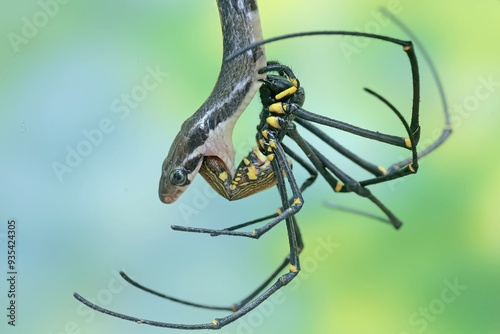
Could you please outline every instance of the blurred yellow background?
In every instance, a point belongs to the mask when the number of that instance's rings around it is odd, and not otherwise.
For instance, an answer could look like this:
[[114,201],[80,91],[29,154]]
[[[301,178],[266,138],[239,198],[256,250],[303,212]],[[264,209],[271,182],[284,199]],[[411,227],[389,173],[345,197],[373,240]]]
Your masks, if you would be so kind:
[[[161,165],[182,122],[196,110],[211,92],[220,68],[222,45],[216,2],[212,0],[85,1],[42,0],[5,3],[0,14],[0,143],[1,147],[0,242],[2,263],[6,257],[6,221],[14,217],[18,223],[18,315],[16,329],[8,326],[4,315],[0,328],[25,333],[144,333],[175,332],[138,325],[89,311],[71,296],[75,291],[105,307],[131,315],[168,322],[204,323],[227,314],[179,305],[139,291],[123,282],[116,272],[123,270],[143,284],[179,298],[226,306],[248,295],[280,262],[288,251],[285,227],[281,225],[258,241],[175,232],[170,229],[171,224],[222,228],[270,214],[280,205],[275,188],[234,204],[214,195],[200,176],[175,204],[165,205],[158,200],[157,189]],[[304,193],[305,205],[297,217],[306,246],[302,256],[302,270],[296,281],[248,315],[223,329],[221,333],[358,333],[369,334],[500,333],[500,242],[499,175],[495,140],[499,125],[500,81],[498,30],[499,1],[291,1],[259,1],[264,36],[268,38],[291,32],[319,30],[357,30],[408,39],[398,27],[379,16],[378,8],[387,7],[418,36],[439,71],[449,104],[454,131],[448,142],[423,161],[417,175],[369,188],[405,223],[400,231],[368,218],[334,210],[327,203],[338,203],[381,215],[371,203],[354,195],[334,194],[322,179]],[[408,117],[411,104],[411,84],[408,62],[402,50],[386,43],[341,37],[311,37],[268,44],[267,57],[291,65],[306,91],[305,109],[371,129],[404,135],[404,130],[383,104],[361,90],[369,86],[395,104]],[[443,126],[442,107],[428,66],[418,52],[421,75],[422,93],[421,103],[422,145],[431,141]],[[369,160],[388,166],[408,153],[337,132],[329,133]],[[260,106],[256,98],[235,128],[234,141],[240,159],[253,144]],[[7,284],[2,278],[0,302],[5,311]],[[333,160],[351,173],[350,165],[331,152]],[[297,164],[295,171],[299,181],[308,176]],[[363,177],[355,168],[352,176]]]

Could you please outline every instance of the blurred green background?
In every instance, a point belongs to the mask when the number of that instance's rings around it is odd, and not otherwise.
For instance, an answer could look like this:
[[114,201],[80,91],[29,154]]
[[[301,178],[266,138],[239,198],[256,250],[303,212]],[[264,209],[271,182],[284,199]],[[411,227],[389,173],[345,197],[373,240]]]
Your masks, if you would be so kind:
[[[146,285],[181,298],[226,306],[248,295],[278,264],[288,252],[285,228],[280,226],[259,240],[187,234],[170,230],[170,224],[222,228],[271,213],[280,205],[275,189],[232,204],[214,195],[200,176],[175,204],[166,206],[158,200],[157,189],[161,165],[182,122],[199,107],[213,88],[220,66],[222,48],[216,1],[211,0],[81,1],[43,1],[3,2],[0,14],[0,185],[0,260],[6,277],[7,219],[15,218],[18,223],[18,311],[16,328],[6,325],[7,290],[6,279],[0,279],[1,329],[14,333],[155,333],[176,331],[146,327],[89,311],[72,297],[74,291],[113,310],[148,319],[185,323],[203,323],[224,316],[225,312],[202,310],[165,301],[131,287],[116,276],[120,269]],[[407,39],[403,31],[377,14],[378,7],[387,7],[417,35],[437,66],[449,102],[454,131],[448,142],[423,161],[419,173],[403,180],[370,188],[405,224],[399,232],[375,220],[327,208],[328,201],[380,214],[372,204],[352,195],[334,194],[322,179],[303,195],[306,203],[298,218],[306,246],[301,258],[303,269],[296,281],[250,314],[219,331],[223,333],[382,333],[386,334],[443,333],[500,333],[500,225],[498,160],[495,141],[499,124],[500,82],[498,30],[499,1],[290,1],[260,1],[261,20],[265,37],[310,30],[360,30]],[[307,91],[306,109],[372,129],[404,135],[404,130],[384,105],[361,90],[366,86],[382,94],[408,116],[411,96],[409,66],[403,50],[386,43],[337,37],[314,37],[268,44],[267,57],[291,65]],[[443,126],[442,107],[428,66],[420,56],[422,87],[422,145],[431,141]],[[329,133],[363,156],[386,167],[409,153],[337,132]],[[256,98],[235,128],[234,142],[240,159],[253,144],[260,104]],[[367,176],[324,148],[333,160],[357,177]],[[71,157],[67,166],[68,152],[78,149],[86,154],[82,158]],[[144,90],[144,79],[156,71],[156,79]],[[296,165],[296,176],[300,181],[307,175]],[[133,92],[137,99],[125,100]]]

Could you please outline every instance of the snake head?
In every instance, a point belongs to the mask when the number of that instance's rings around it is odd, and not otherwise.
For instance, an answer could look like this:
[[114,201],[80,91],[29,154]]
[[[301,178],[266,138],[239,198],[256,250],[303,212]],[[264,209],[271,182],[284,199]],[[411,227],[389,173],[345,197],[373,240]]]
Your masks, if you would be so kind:
[[163,163],[159,186],[159,198],[163,203],[170,204],[174,202],[178,199],[191,183],[201,166],[203,155],[197,149],[192,139],[190,141],[188,136],[182,134],[186,132],[181,131],[174,140],[167,156]]
[[168,204],[175,202],[185,190],[186,190],[190,183],[189,177],[189,173],[183,166],[177,166],[173,168],[165,169],[161,176],[160,180],[159,191],[159,197],[162,202]]

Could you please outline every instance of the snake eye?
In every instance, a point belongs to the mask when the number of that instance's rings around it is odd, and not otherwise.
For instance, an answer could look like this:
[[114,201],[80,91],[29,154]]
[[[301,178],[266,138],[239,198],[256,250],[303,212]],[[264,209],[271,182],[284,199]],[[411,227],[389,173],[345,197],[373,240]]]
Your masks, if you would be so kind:
[[172,185],[177,186],[182,186],[186,184],[188,180],[187,175],[187,171],[184,169],[174,169],[169,175],[169,180]]

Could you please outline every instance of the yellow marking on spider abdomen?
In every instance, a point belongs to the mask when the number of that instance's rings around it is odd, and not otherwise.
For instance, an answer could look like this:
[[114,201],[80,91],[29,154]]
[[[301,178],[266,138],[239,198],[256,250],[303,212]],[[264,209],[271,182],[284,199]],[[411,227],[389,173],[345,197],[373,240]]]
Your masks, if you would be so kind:
[[258,173],[259,173],[256,167],[254,166],[250,166],[247,171],[246,174],[247,178],[251,180],[257,180],[258,178]]
[[226,171],[223,172],[219,174],[219,179],[223,180],[221,181],[226,181],[228,179],[228,175]]
[[[252,151],[255,156],[256,156],[259,161],[264,161],[266,160],[266,156],[260,151],[258,147],[253,147]],[[264,145],[264,143],[262,140],[262,145]]]

